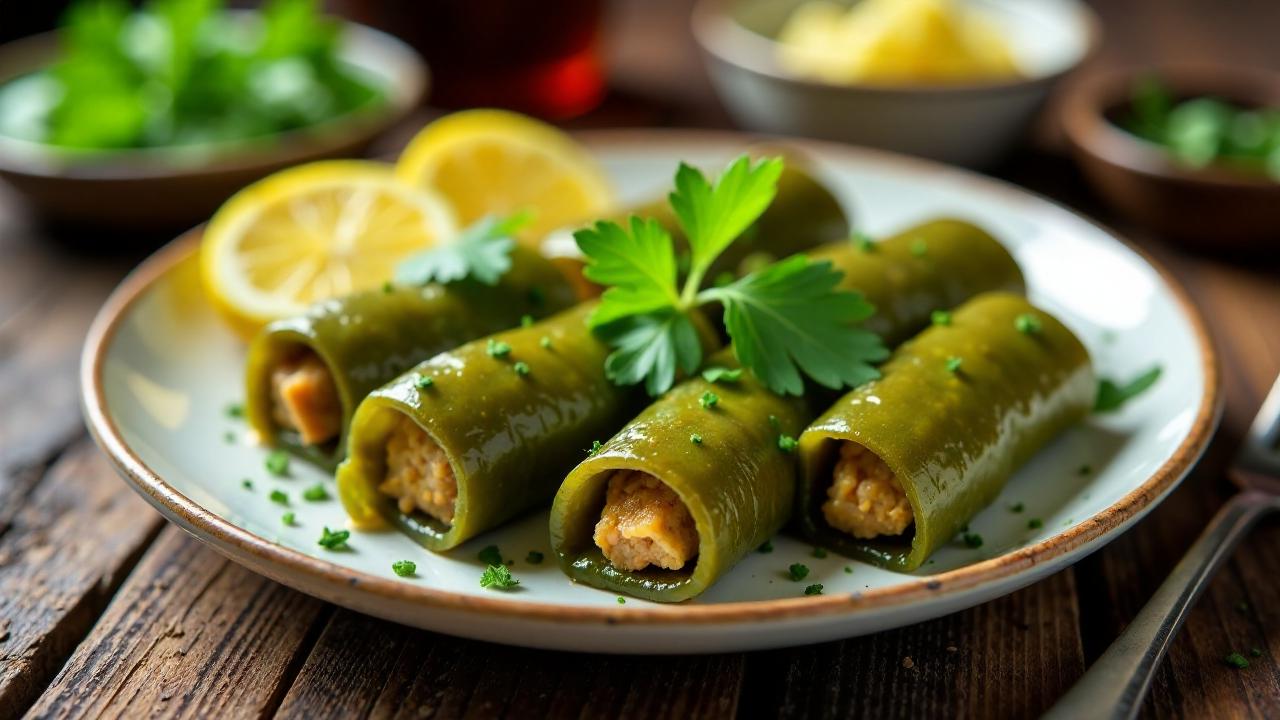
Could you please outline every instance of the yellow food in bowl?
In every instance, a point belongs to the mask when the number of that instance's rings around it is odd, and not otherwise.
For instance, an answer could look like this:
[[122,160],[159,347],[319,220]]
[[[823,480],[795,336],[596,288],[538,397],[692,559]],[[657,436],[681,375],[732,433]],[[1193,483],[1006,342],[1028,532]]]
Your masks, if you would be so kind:
[[795,9],[779,34],[781,65],[797,75],[837,84],[926,85],[955,84],[1012,78],[1020,75],[1009,46],[993,23],[957,0],[862,0],[851,7],[826,0],[810,0]]

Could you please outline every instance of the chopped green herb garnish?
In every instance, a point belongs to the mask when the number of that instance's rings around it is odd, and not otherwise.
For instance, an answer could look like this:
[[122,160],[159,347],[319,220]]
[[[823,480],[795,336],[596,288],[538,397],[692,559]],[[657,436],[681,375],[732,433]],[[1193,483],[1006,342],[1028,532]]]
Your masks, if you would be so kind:
[[789,454],[795,451],[798,445],[798,441],[794,438],[787,435],[780,435],[777,442],[779,449]]
[[922,238],[914,238],[911,243],[909,249],[912,255],[919,257],[926,255],[928,249],[927,242]]
[[775,429],[775,430],[780,429],[780,422],[776,415],[770,414],[768,417],[768,421],[771,427]]
[[852,574],[853,570],[851,566],[845,566],[843,571],[847,574]]
[[1043,521],[1039,518],[1031,518],[1026,525],[1030,529],[1039,529],[1043,527]]
[[226,406],[225,413],[228,417],[235,419],[240,419],[244,417],[245,413],[243,404],[239,403],[233,403]]
[[578,245],[587,259],[585,277],[607,287],[589,322],[596,334],[613,349],[605,363],[606,376],[619,385],[643,384],[650,395],[659,396],[673,385],[678,372],[691,373],[702,364],[703,349],[690,315],[699,307],[713,302],[723,305],[724,321],[737,359],[774,393],[797,395],[804,391],[804,376],[830,389],[859,385],[879,376],[872,364],[888,356],[877,335],[858,326],[875,311],[861,295],[838,288],[842,274],[828,262],[795,256],[760,268],[725,286],[703,288],[703,281],[713,262],[766,210],[776,195],[782,160],[775,158],[754,162],[745,155],[732,163],[713,184],[698,170],[681,163],[669,201],[690,251],[688,273],[680,273],[672,234],[655,220],[632,217],[627,227],[605,220],[574,234]]
[[1092,474],[1092,469],[1090,465],[1087,464],[1079,466],[1078,473],[1081,476],[1086,476]]
[[527,291],[527,299],[529,303],[535,307],[539,308],[544,305],[546,300],[545,293],[540,287],[534,286]]
[[314,502],[324,501],[331,498],[325,486],[320,483],[318,483],[305,489],[302,494],[304,500]]
[[505,342],[491,338],[487,340],[486,351],[489,356],[497,358],[503,358],[509,355],[511,351],[511,346]]
[[399,560],[392,563],[392,569],[395,574],[400,577],[408,577],[413,576],[416,572],[416,563],[409,560]]
[[294,511],[284,512],[281,519],[283,524],[287,526],[292,526],[296,525],[296,515]]
[[530,374],[530,366],[526,363],[522,361],[517,361],[512,366],[517,375],[526,376]]
[[396,281],[406,285],[421,286],[431,282],[450,283],[469,277],[486,285],[495,286],[512,265],[510,255],[516,244],[514,235],[532,219],[531,213],[518,213],[504,218],[489,216],[482,218],[463,230],[453,242],[438,244],[401,262],[396,269]]
[[253,484],[252,480],[248,479],[244,479],[240,482],[243,489],[249,490],[253,490]]
[[699,399],[699,402],[702,407],[706,409],[714,408],[718,404],[719,398],[717,394],[713,392],[708,391],[703,393]]
[[719,366],[710,366],[702,371],[702,378],[708,382],[715,383],[719,382],[730,383],[737,382],[740,378],[743,372],[741,368],[731,369]]
[[599,453],[602,448],[602,443],[597,440],[593,440],[592,445],[587,451],[587,456],[592,457]]
[[703,438],[701,434],[695,432],[690,434],[690,443],[697,445],[701,445],[703,442]]
[[811,553],[812,557],[821,559],[828,557],[828,552],[825,548],[819,547],[814,547]]
[[539,341],[540,347],[544,349],[550,349],[552,344],[549,336],[542,336]]
[[1024,503],[1020,502],[1017,502],[1009,506],[1009,510],[1014,513],[1021,513],[1024,511],[1025,507]]
[[384,294],[391,294],[394,290],[394,284],[390,281],[385,281],[382,286],[382,290]]
[[487,565],[504,565],[504,560],[497,545],[490,545],[485,547],[479,552],[477,556],[479,560]]
[[852,234],[851,241],[858,250],[865,252],[872,252],[875,248],[875,243],[869,235],[862,232],[856,231]]
[[224,442],[228,444],[234,444],[236,441],[236,436],[234,432],[230,431],[226,431],[223,435]]
[[332,531],[326,525],[322,531],[322,535],[318,542],[320,546],[330,550],[337,550],[347,548],[347,542],[351,533],[347,530],[340,530]]
[[1249,652],[1250,656],[1255,658],[1263,656],[1263,651],[1257,647],[1252,647]]
[[434,381],[433,377],[425,375],[417,377],[414,382],[415,387],[420,390],[424,390],[430,388],[434,385]]
[[806,587],[804,591],[804,595],[809,596],[818,595],[822,594],[823,588],[824,586],[821,584],[811,584]]
[[952,315],[949,311],[943,310],[936,310],[931,313],[931,324],[937,326],[949,326],[952,322]]
[[1095,412],[1103,413],[1117,410],[1127,402],[1152,387],[1160,377],[1162,370],[1161,366],[1156,366],[1128,382],[1121,384],[1106,378],[1100,379],[1094,408]]
[[1230,666],[1239,669],[1249,668],[1250,663],[1244,656],[1234,651],[1225,657],[1225,662]]
[[945,368],[949,373],[956,374],[960,372],[963,362],[963,358],[952,356],[945,361]]
[[281,490],[275,489],[270,492],[269,498],[272,502],[283,505],[288,505],[289,502],[287,494]]
[[767,554],[773,552],[774,548],[773,544],[771,540],[767,540],[757,548],[757,552],[763,554]]
[[962,537],[964,544],[971,549],[975,549],[980,548],[985,541],[981,535],[975,533],[965,532]]
[[1035,315],[1029,313],[1025,313],[1017,316],[1014,323],[1017,331],[1024,334],[1037,334],[1041,332],[1043,328],[1041,320]]
[[788,569],[791,580],[798,581],[803,580],[809,573],[809,569],[806,565],[799,563],[795,563],[790,565]]
[[626,599],[622,596],[617,596],[616,600],[617,604],[624,604],[626,603]]
[[276,449],[270,452],[265,461],[265,467],[268,472],[275,476],[285,476],[289,470],[289,455],[283,450]]
[[527,328],[534,324],[534,319],[532,315],[526,314],[521,316],[520,323],[521,327]]
[[508,568],[504,565],[500,564],[494,564],[487,567],[482,574],[479,585],[483,588],[489,588],[501,590],[507,590],[513,588],[519,584],[519,580],[515,579]]
[[528,552],[525,561],[529,564],[541,564],[544,560],[545,556],[541,551],[532,550]]

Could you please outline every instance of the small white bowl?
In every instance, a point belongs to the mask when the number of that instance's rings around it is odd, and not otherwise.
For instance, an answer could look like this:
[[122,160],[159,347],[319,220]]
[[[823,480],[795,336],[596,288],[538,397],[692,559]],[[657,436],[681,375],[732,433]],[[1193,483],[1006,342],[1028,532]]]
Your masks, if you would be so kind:
[[1078,0],[966,0],[992,21],[1008,41],[1024,77],[981,84],[930,86],[836,85],[797,76],[779,66],[776,36],[789,14],[804,0],[699,0],[692,17],[694,35],[705,54],[713,84],[734,120],[744,127],[762,132],[837,140],[902,152],[967,166],[982,166],[994,162],[1018,140],[1028,123],[1045,100],[1052,85],[1088,57],[1100,42],[1099,24],[1094,13]]

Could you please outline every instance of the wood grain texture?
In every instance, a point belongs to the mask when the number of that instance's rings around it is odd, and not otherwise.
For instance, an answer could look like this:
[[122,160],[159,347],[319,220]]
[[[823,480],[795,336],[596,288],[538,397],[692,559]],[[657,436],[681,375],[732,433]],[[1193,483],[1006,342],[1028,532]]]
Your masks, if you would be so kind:
[[31,704],[93,625],[123,578],[164,522],[140,498],[127,490],[92,443],[85,438],[59,460],[16,514],[12,528],[0,540],[0,631],[5,637],[0,643],[0,720],[14,717]]
[[406,628],[340,609],[330,620],[282,704],[279,715],[285,718],[481,718],[502,717],[655,718],[730,717],[736,711],[743,671],[742,655],[679,657],[616,657],[546,652],[474,642]]
[[275,711],[313,639],[311,630],[328,611],[322,602],[294,592],[231,563],[175,527],[167,527],[128,578],[89,635],[29,713],[29,717],[137,717],[154,714],[167,717],[218,718],[262,717]]
[[749,655],[742,706],[763,717],[800,718],[1037,717],[1084,671],[1073,575],[1069,569],[1033,586],[987,604],[929,622],[846,641]]

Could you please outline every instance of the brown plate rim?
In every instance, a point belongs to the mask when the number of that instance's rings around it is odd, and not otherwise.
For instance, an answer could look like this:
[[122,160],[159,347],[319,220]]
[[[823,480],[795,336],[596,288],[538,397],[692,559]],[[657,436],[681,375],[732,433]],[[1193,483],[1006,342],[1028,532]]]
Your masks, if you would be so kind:
[[[1033,545],[943,573],[909,579],[900,584],[853,593],[705,605],[689,604],[655,607],[597,607],[483,597],[410,584],[349,569],[276,544],[210,512],[171,486],[130,448],[107,411],[103,374],[107,351],[128,311],[155,283],[196,250],[199,229],[187,232],[151,256],[125,278],[104,304],[88,333],[81,364],[82,403],[86,422],[96,441],[131,486],[188,532],[239,562],[238,552],[265,566],[282,566],[307,576],[308,583],[284,582],[301,590],[323,586],[331,598],[358,591],[387,601],[451,611],[572,624],[725,624],[856,613],[954,594],[1012,576],[1065,555],[1128,523],[1164,496],[1196,463],[1211,439],[1223,409],[1219,359],[1201,315],[1177,280],[1151,257],[1106,228],[1053,201],[1004,182],[924,160],[828,142],[781,138],[819,157],[894,165],[908,172],[957,177],[1020,201],[1031,196],[1098,228],[1139,254],[1162,278],[1190,325],[1200,351],[1204,388],[1193,425],[1169,459],[1144,482],[1110,506],[1086,520]],[[734,132],[642,129],[594,131],[579,136],[591,146],[613,146],[659,142],[666,146],[747,145],[767,137]]]

